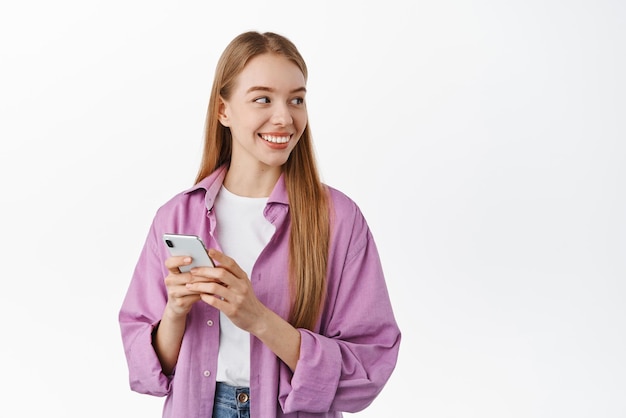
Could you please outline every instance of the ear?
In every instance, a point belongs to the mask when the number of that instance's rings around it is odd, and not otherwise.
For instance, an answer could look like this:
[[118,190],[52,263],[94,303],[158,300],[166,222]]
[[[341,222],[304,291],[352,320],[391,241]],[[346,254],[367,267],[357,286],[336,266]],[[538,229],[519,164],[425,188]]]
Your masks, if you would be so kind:
[[219,99],[218,112],[218,118],[221,124],[225,127],[229,127],[230,123],[230,121],[228,115],[228,104],[224,101],[222,97],[220,95]]

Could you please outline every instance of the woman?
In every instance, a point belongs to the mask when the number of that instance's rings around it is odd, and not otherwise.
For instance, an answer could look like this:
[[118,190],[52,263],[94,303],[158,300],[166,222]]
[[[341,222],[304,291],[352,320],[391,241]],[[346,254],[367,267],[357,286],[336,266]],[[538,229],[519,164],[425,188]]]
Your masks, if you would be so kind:
[[[307,68],[297,49],[287,38],[271,33],[246,32],[235,38],[226,48],[218,63],[207,114],[204,153],[195,186],[171,199],[157,211],[120,312],[119,320],[129,368],[131,388],[138,392],[167,397],[162,416],[176,418],[238,416],[267,417],[341,417],[341,411],[358,411],[368,406],[383,388],[396,364],[400,340],[375,243],[359,209],[347,196],[321,183],[315,163],[305,101]],[[217,267],[201,267],[182,274],[178,268],[190,263],[190,257],[170,257],[162,240],[163,233],[199,235]]]

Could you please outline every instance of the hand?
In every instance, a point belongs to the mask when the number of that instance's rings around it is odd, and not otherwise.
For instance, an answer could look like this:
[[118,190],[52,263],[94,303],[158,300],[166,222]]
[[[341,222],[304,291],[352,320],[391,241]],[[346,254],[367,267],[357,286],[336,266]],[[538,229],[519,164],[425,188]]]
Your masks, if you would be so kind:
[[169,272],[168,276],[164,280],[167,289],[168,297],[168,301],[166,307],[166,312],[170,312],[174,317],[186,316],[191,309],[192,305],[200,299],[200,295],[196,292],[189,290],[185,285],[193,280],[191,273],[181,273],[179,267],[190,264],[192,259],[187,256],[176,256],[166,259],[165,265]]
[[253,334],[259,331],[268,310],[257,298],[253,290],[252,285],[247,275],[233,259],[214,249],[210,249],[208,254],[216,263],[216,267],[199,267],[191,270],[192,281],[186,284],[186,289],[197,294],[206,303],[220,310],[238,327]]

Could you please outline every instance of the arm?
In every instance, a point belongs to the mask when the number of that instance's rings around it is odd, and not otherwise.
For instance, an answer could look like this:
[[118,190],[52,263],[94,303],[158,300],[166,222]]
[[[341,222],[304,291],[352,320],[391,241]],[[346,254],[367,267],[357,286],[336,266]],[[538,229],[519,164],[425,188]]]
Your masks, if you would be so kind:
[[330,256],[335,257],[329,272],[329,297],[322,317],[321,328],[318,332],[300,330],[302,339],[298,366],[292,376],[283,370],[279,399],[285,413],[297,411],[326,412],[331,410],[353,412],[362,410],[372,402],[384,387],[395,367],[399,350],[401,335],[394,317],[379,258],[373,239],[362,221],[362,227],[356,226],[350,235],[352,244],[347,252],[336,251]]
[[258,338],[287,365],[292,372],[296,369],[300,353],[301,335],[299,331],[286,321],[271,310],[266,309],[266,313],[259,323],[257,329],[250,332]]
[[176,364],[180,350],[184,333],[186,320],[185,316],[180,317],[170,313],[166,310],[153,335],[153,345],[160,362],[164,374],[168,375],[172,374]]
[[161,365],[152,344],[154,331],[158,325],[167,302],[167,293],[163,280],[165,274],[162,260],[157,252],[157,242],[155,232],[151,228],[139,258],[119,313],[119,320],[122,340],[128,365],[129,381],[132,390],[157,396],[165,396],[169,391],[169,379],[162,372]]
[[129,369],[129,377],[131,388],[137,392],[163,396],[169,393],[169,381],[177,361],[185,328],[186,316],[194,302],[199,300],[199,296],[187,290],[184,284],[192,278],[189,273],[181,274],[177,268],[192,261],[187,257],[170,257],[163,264],[163,256],[157,249],[160,243],[153,225],[147,238],[137,264],[128,290],[119,314],[119,319],[124,347]]
[[246,274],[233,259],[212,248],[209,252],[209,256],[219,264],[217,268],[207,267],[195,268],[190,271],[193,277],[192,283],[186,285],[188,289],[199,294],[202,300],[226,314],[232,322],[240,328],[249,332],[257,337],[293,371],[296,367],[300,353],[300,332],[285,320],[268,308],[256,298],[251,284]]
[[171,375],[177,362],[186,325],[186,317],[193,304],[201,298],[197,293],[189,291],[185,285],[191,281],[191,275],[187,273],[180,273],[179,267],[192,263],[190,257],[171,257],[164,261],[169,273],[165,280],[168,297],[168,301],[164,310],[163,315],[153,336],[153,345],[162,367],[164,374]]

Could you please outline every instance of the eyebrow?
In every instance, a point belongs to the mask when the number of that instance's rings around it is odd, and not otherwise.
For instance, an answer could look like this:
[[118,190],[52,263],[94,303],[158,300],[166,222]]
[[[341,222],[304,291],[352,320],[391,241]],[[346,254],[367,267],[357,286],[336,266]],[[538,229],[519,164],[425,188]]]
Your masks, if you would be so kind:
[[[261,91],[274,92],[275,90],[274,88],[262,86],[254,86],[249,88],[245,93],[249,93],[255,91]],[[290,94],[301,92],[306,92],[306,88],[303,86],[298,88],[297,88],[290,91]]]

